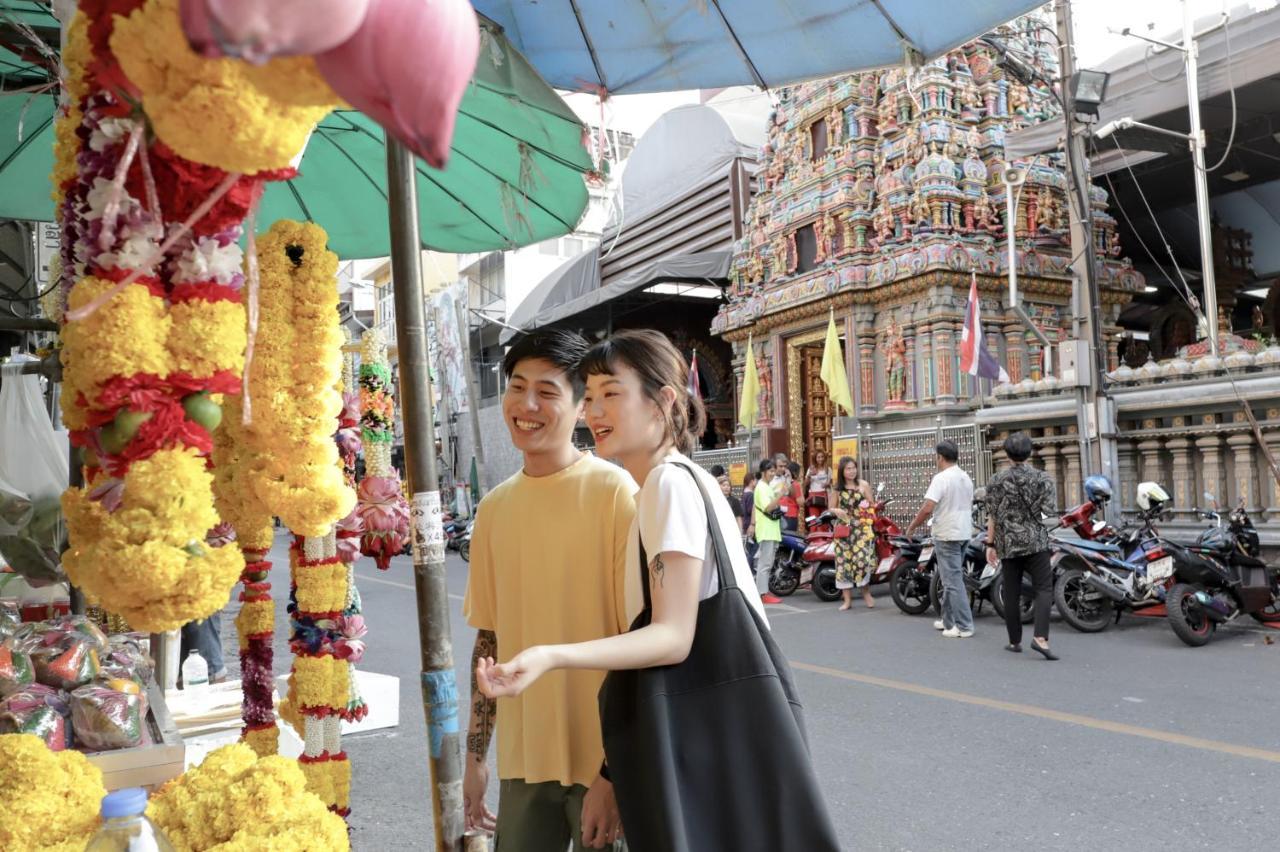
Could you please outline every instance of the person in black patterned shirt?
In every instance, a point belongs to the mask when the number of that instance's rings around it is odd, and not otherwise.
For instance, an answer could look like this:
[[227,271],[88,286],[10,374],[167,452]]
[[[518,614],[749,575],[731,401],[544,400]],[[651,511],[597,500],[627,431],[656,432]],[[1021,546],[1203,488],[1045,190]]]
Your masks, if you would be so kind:
[[1001,559],[1006,600],[1004,611],[1009,640],[1006,650],[1020,653],[1022,632],[1020,599],[1024,572],[1030,574],[1035,590],[1033,649],[1050,660],[1059,659],[1048,646],[1050,608],[1052,604],[1053,574],[1050,562],[1049,537],[1042,518],[1056,515],[1056,487],[1050,476],[1028,463],[1033,448],[1030,438],[1022,431],[1010,435],[1004,442],[1004,450],[1014,465],[995,476],[987,486],[985,500],[988,513],[987,558],[990,563]]

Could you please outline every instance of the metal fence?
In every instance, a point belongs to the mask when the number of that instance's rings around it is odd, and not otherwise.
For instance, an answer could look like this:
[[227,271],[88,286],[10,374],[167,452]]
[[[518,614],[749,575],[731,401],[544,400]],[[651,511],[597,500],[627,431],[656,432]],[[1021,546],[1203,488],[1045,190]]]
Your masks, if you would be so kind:
[[[733,464],[746,464],[749,472],[750,466],[746,446],[722,449],[695,451],[692,456],[692,460],[704,469],[710,471],[713,466],[720,465],[728,472]],[[740,484],[735,484],[732,489],[735,496],[740,496],[742,489]]]
[[863,475],[873,486],[884,483],[884,495],[891,499],[886,513],[902,526],[910,522],[921,503],[933,476],[937,472],[935,447],[941,440],[950,439],[959,447],[959,464],[972,478],[976,487],[983,487],[991,474],[991,454],[986,448],[981,428],[975,424],[879,433],[863,430],[860,451]]

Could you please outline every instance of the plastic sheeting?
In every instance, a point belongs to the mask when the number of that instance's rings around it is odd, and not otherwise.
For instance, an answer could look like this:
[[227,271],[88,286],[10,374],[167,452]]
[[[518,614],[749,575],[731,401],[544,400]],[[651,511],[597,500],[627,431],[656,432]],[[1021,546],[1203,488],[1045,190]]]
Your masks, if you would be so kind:
[[13,362],[0,367],[0,555],[27,579],[41,582],[61,579],[60,560],[63,526],[58,500],[67,483],[69,467],[67,432],[55,430],[45,407],[39,376],[20,374],[25,360],[18,356]]

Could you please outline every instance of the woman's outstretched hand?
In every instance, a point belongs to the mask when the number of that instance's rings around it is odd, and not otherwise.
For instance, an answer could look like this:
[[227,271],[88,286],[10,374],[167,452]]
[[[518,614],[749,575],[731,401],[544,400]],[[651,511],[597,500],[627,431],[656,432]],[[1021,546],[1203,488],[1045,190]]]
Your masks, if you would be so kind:
[[482,693],[490,698],[513,697],[518,696],[541,676],[551,668],[550,654],[544,646],[534,646],[518,654],[509,661],[501,664],[496,663],[493,658],[482,658],[477,665],[477,683]]

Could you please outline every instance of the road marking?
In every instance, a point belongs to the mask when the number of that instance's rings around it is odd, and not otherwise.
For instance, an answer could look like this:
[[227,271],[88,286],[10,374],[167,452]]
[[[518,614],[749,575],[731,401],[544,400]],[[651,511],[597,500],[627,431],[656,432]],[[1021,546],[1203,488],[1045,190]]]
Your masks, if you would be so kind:
[[1183,746],[1276,763],[1280,763],[1280,751],[1271,750],[1190,736],[1040,707],[929,687],[908,682],[855,673],[808,663],[791,661],[793,668],[840,679],[1023,715]]
[[[356,580],[378,583],[395,587],[411,591],[416,591],[413,585],[402,583],[358,573],[356,576]],[[462,601],[465,599],[463,595],[459,595],[451,593],[447,596],[453,600]]]

